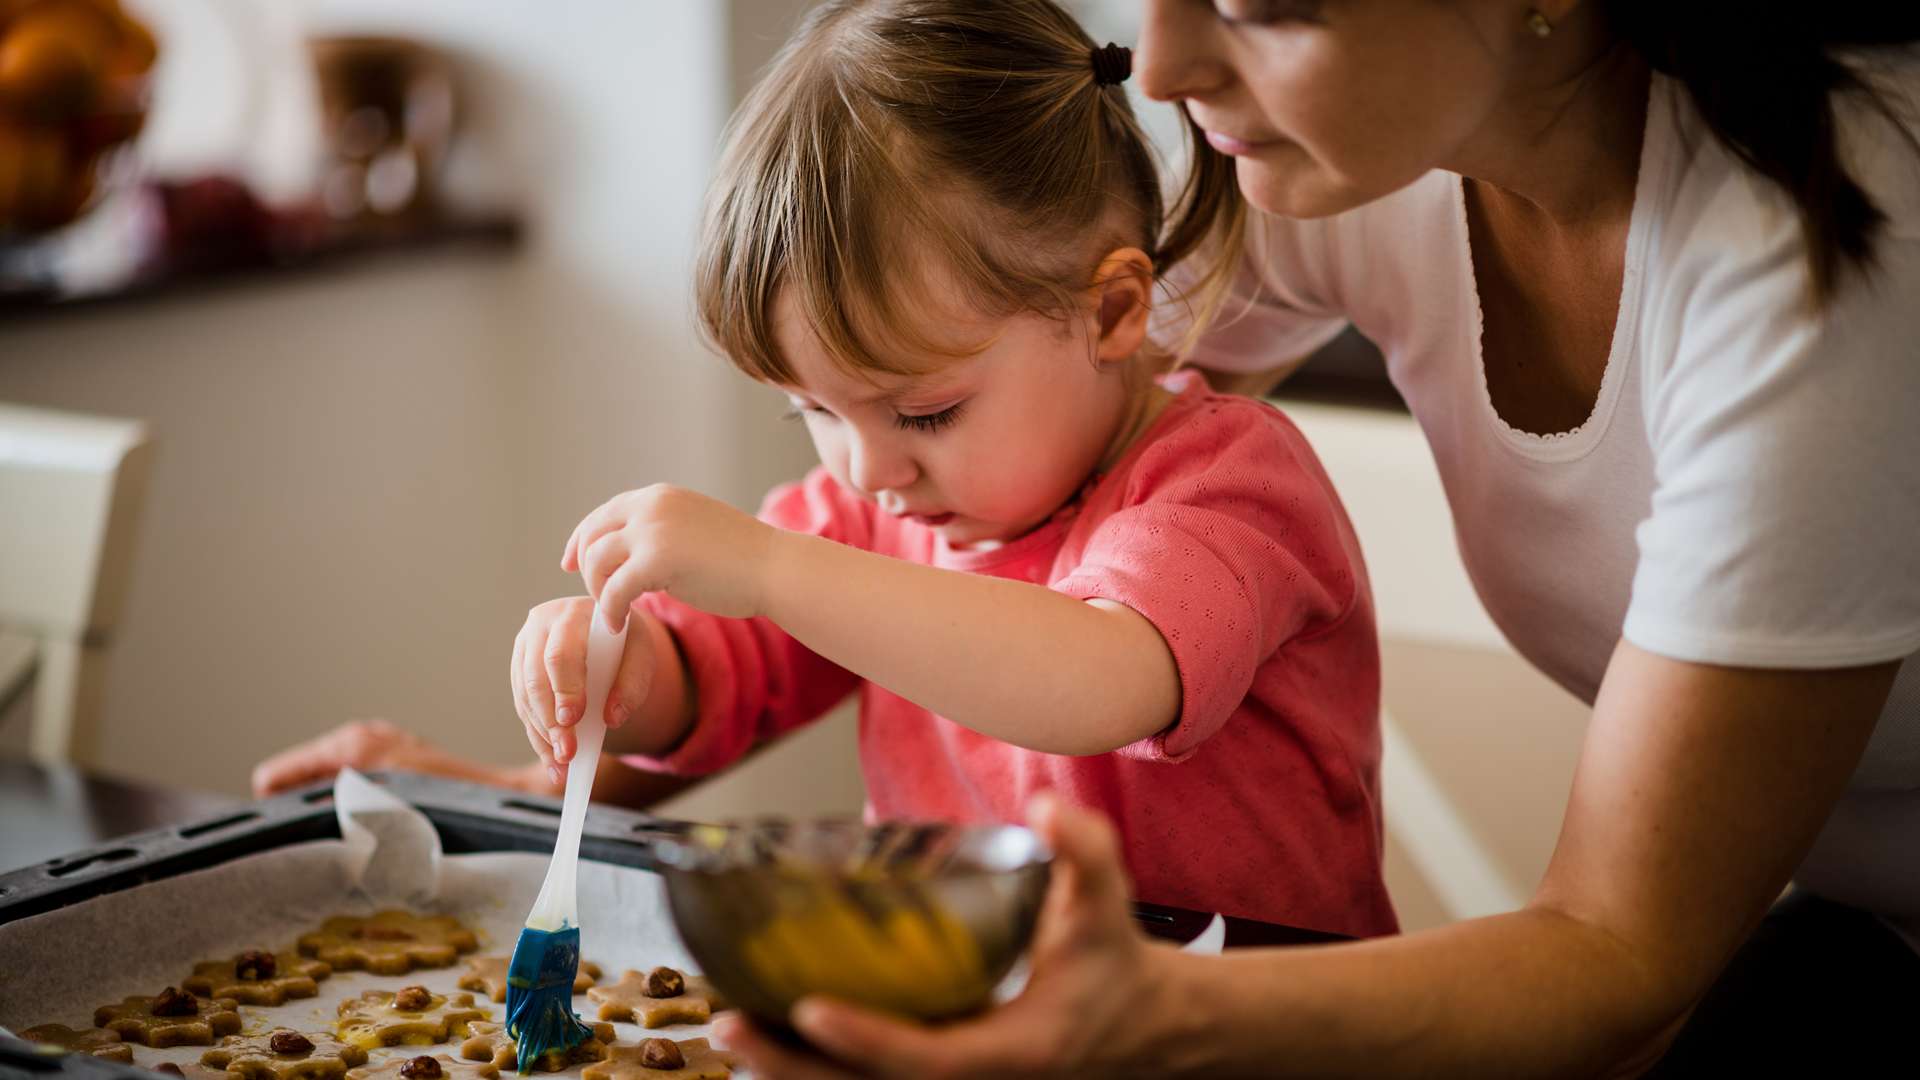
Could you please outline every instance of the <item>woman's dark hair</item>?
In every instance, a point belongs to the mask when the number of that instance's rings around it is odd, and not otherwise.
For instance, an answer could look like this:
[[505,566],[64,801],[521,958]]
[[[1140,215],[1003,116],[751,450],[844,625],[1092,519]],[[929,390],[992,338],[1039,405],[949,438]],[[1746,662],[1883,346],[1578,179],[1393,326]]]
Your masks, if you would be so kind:
[[[1654,68],[1683,85],[1713,136],[1750,167],[1790,195],[1805,233],[1812,303],[1824,309],[1845,270],[1870,268],[1874,235],[1885,216],[1843,163],[1835,115],[1835,97],[1852,95],[1906,133],[1913,118],[1899,116],[1845,55],[1849,50],[1920,44],[1920,4],[1912,0],[1761,0],[1600,0],[1614,30]],[[1184,294],[1193,316],[1180,352],[1187,350],[1218,312],[1239,261],[1247,214],[1231,158],[1212,149],[1189,118],[1190,171],[1171,215],[1163,250],[1186,252],[1205,247],[1202,268]],[[1920,146],[1909,133],[1907,140],[1920,156]]]
[[1873,237],[1885,217],[1842,162],[1835,116],[1835,96],[1853,94],[1904,130],[1891,108],[1840,54],[1846,49],[1920,43],[1920,5],[1908,0],[1828,0],[1796,3],[1743,0],[1605,0],[1605,11],[1615,30],[1657,70],[1682,83],[1712,134],[1753,170],[1780,186],[1792,198],[1805,235],[1814,302],[1824,307],[1844,271],[1871,265]]

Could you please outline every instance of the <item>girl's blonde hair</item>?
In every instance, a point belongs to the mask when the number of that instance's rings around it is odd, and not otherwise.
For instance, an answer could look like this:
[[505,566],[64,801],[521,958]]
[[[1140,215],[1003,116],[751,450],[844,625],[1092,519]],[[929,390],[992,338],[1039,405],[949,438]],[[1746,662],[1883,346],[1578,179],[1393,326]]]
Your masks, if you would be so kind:
[[1095,80],[1094,43],[1068,14],[1049,0],[829,0],[811,12],[734,115],[708,201],[696,269],[697,308],[704,333],[735,365],[754,378],[783,385],[798,382],[772,333],[774,301],[783,287],[832,357],[849,370],[912,371],[908,355],[964,355],[925,334],[916,318],[943,284],[963,290],[973,310],[1001,317],[1030,312],[1064,316],[1073,310],[1101,255],[1122,246],[1140,247],[1163,269],[1221,232],[1216,191],[1202,191],[1191,176],[1174,226],[1167,228],[1155,159],[1120,86]]

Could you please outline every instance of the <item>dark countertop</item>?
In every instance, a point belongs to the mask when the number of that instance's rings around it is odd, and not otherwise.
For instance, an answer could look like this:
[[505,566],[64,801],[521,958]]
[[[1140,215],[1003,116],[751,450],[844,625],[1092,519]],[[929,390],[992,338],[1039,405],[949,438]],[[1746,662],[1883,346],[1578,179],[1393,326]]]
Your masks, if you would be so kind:
[[46,766],[18,759],[0,758],[0,871],[11,870],[98,845],[111,838],[216,815],[242,804],[228,797],[92,776],[70,765]]

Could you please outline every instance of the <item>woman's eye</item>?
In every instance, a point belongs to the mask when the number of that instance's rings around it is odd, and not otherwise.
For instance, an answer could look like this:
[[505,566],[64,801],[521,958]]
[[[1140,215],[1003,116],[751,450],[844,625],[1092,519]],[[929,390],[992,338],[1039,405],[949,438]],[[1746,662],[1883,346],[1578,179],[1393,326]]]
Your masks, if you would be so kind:
[[896,424],[900,429],[926,432],[933,432],[949,426],[956,422],[960,416],[962,405],[957,404],[934,413],[917,415],[896,414]]

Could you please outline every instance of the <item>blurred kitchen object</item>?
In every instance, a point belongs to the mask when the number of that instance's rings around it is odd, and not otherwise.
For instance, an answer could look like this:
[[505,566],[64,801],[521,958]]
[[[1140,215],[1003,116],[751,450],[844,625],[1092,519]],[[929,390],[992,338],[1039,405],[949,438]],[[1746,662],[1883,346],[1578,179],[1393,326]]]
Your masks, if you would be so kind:
[[328,216],[358,228],[413,225],[434,211],[434,178],[452,138],[455,112],[453,78],[445,57],[420,43],[398,37],[318,37],[310,43],[320,95],[324,156],[319,192]]
[[145,119],[147,78],[156,57],[155,39],[143,25],[127,16],[116,0],[0,0],[0,245],[23,240],[73,221],[91,203],[106,158],[140,131]]

